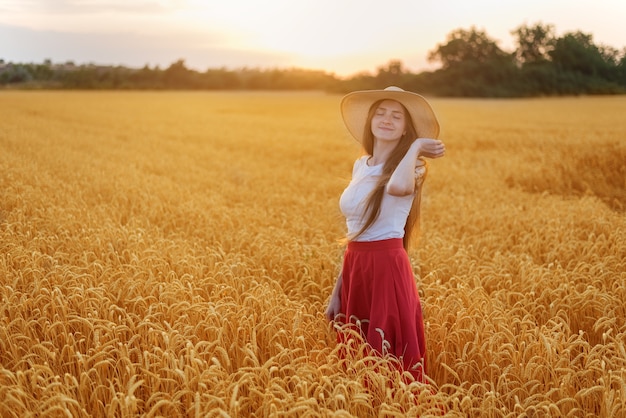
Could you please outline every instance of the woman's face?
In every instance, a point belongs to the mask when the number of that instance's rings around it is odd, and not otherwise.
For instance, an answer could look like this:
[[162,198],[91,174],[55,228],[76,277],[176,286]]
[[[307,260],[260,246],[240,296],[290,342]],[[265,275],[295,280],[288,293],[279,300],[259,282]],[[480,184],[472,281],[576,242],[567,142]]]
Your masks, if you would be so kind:
[[401,138],[405,131],[406,118],[403,107],[397,102],[393,100],[384,100],[379,105],[375,112],[371,122],[371,128],[373,136],[378,140],[387,141],[396,141]]

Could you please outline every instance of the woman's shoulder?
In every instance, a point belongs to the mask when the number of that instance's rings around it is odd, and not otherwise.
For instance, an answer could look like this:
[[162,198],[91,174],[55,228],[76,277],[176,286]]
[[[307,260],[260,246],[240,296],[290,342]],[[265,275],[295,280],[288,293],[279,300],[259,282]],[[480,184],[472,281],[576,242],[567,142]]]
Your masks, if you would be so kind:
[[365,165],[367,164],[367,160],[372,156],[366,155],[364,155],[356,159],[354,164],[357,165]]
[[369,157],[368,155],[363,155],[355,160],[353,166],[353,174],[363,169],[363,167],[367,166],[367,161]]

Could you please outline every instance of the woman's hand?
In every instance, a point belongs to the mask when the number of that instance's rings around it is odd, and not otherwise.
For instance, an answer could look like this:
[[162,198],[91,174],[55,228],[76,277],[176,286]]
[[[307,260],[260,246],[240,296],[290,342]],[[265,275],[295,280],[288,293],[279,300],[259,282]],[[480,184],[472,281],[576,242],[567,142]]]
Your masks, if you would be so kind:
[[341,298],[342,278],[342,274],[340,273],[337,279],[326,310],[325,315],[328,321],[333,321],[336,316],[340,313],[341,305]]
[[424,138],[417,138],[413,144],[419,147],[418,157],[419,156],[430,158],[439,158],[445,156],[445,146],[442,141],[436,139]]
[[340,313],[341,303],[341,299],[339,295],[333,292],[326,310],[325,314],[328,321],[333,321],[336,316]]

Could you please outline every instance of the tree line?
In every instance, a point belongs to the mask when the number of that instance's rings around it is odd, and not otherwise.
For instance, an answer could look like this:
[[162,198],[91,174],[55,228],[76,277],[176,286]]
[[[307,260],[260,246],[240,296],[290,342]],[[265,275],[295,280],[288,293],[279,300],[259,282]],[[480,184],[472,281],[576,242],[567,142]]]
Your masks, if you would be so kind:
[[626,94],[626,48],[619,50],[610,46],[595,44],[592,35],[576,31],[556,37],[554,25],[538,23],[533,25],[523,25],[511,31],[516,43],[514,51],[504,51],[485,31],[475,28],[455,30],[448,35],[445,41],[429,52],[428,60],[439,64],[440,69],[415,73],[407,71],[400,60],[392,60],[377,69],[374,74],[364,72],[342,79],[328,72],[295,68],[283,69],[244,68],[232,70],[225,68],[209,69],[203,72],[188,68],[183,60],[178,60],[165,69],[146,66],[140,69],[118,66],[76,65],[72,62],[53,64],[49,59],[40,64],[6,63],[0,59],[0,86],[7,88],[112,89],[285,90],[322,90],[341,93],[354,90],[378,88],[391,85],[436,96],[479,97],[520,97],[591,94]]

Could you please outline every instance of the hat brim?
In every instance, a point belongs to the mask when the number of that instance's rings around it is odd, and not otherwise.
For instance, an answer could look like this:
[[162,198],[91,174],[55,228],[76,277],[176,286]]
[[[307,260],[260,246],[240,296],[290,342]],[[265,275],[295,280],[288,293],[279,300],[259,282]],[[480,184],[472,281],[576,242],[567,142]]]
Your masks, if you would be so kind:
[[350,93],[343,97],[340,107],[343,120],[348,130],[355,139],[362,143],[368,113],[372,105],[379,100],[387,99],[394,100],[404,105],[410,115],[411,119],[419,137],[424,138],[438,138],[440,127],[436,116],[432,108],[426,99],[422,96],[418,94],[397,88],[394,89],[388,88],[383,90],[369,90],[357,91]]

